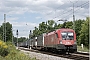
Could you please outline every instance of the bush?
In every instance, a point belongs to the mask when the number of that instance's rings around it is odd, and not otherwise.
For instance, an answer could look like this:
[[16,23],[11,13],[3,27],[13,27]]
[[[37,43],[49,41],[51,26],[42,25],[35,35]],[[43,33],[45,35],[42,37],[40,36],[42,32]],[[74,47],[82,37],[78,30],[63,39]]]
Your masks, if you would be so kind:
[[4,42],[0,40],[0,55],[4,57],[8,55],[9,52],[8,47],[5,42]]
[[[36,60],[36,58],[32,58],[32,59],[27,55],[26,55],[22,52],[19,50],[17,50],[15,46],[10,42],[6,42],[6,43],[0,40],[0,49],[1,50],[4,51],[1,53],[1,51],[0,52],[0,56],[1,54],[0,58],[0,60]],[[3,56],[5,57],[2,57]]]

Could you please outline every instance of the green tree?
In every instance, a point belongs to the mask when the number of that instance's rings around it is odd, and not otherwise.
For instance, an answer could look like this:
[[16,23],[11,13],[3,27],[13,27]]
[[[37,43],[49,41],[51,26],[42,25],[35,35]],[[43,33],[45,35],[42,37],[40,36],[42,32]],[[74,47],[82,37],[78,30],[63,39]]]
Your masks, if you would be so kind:
[[54,29],[58,29],[58,27],[57,23],[55,23],[54,28]]
[[67,22],[66,21],[66,25],[65,28],[69,28],[72,29],[73,27],[73,22],[71,21]]
[[3,34],[1,26],[0,27],[0,39],[1,41],[3,37],[2,33]]
[[0,40],[2,40],[2,37],[0,33]]
[[[8,21],[6,24],[6,41],[12,41],[12,23],[11,25]],[[5,23],[3,23],[0,29],[0,33],[2,37],[3,40],[3,27],[5,27]],[[4,31],[4,33],[5,33],[5,32]],[[5,38],[5,37],[4,36],[4,38]]]
[[62,28],[63,24],[58,24],[57,29],[58,29]]
[[85,44],[83,45],[89,48],[89,21],[90,17],[87,17],[85,22],[81,25],[83,27],[81,29],[79,38],[80,44]]
[[13,40],[16,47],[17,45],[17,37],[14,37]]
[[18,42],[22,42],[27,40],[27,38],[25,37],[20,37],[19,39],[18,37]]
[[39,35],[39,33],[40,33],[38,28],[36,26],[34,31],[33,29],[33,37],[35,37]]
[[55,22],[52,20],[48,20],[48,22],[44,23],[46,22],[43,22],[39,24],[39,28],[35,27],[35,30],[33,30],[33,37],[35,37],[41,34],[52,31],[54,30],[54,26],[53,28]]
[[81,33],[80,32],[80,31],[82,27],[82,24],[86,21],[84,20],[78,19],[80,20],[76,20],[75,23],[75,29],[76,35],[77,39],[76,37],[78,45],[80,45],[79,37]]
[[45,33],[47,29],[47,27],[45,23],[46,22],[43,22],[39,24],[39,30],[41,33],[39,34]]
[[54,20],[48,20],[48,23],[47,28],[48,32],[49,32],[54,30],[53,24],[54,26],[55,22]]

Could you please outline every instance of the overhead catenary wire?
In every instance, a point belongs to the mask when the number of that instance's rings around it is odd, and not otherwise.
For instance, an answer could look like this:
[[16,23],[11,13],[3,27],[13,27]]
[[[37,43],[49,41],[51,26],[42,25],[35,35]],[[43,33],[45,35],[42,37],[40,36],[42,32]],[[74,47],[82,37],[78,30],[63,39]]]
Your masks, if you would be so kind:
[[[58,15],[57,17],[65,15],[66,14],[70,12],[71,12],[69,15],[73,12],[70,11],[73,10],[72,8],[71,10],[67,11],[62,14]],[[87,2],[86,2],[76,7],[80,7],[83,8],[81,7],[85,6],[85,4],[89,3]],[[78,8],[78,9],[74,11],[74,13],[78,10],[80,9]],[[54,19],[53,17],[52,21]],[[67,14],[67,16],[68,16],[68,15]],[[56,17],[55,17],[55,18],[56,18]]]
[[[72,11],[74,9],[69,9],[71,10],[64,12],[66,11],[62,11],[63,13],[56,17],[63,16],[61,15]],[[79,0],[75,2],[76,4]],[[56,18],[55,16],[52,20],[55,18]],[[68,1],[72,2],[70,0]]]
[[[80,8],[84,7],[85,6],[87,5],[85,5],[83,6],[81,7],[74,11],[75,12],[74,13],[80,10]],[[73,12],[70,13],[66,16],[64,17],[66,17],[72,14]]]
[[[70,16],[73,12],[71,12],[73,10],[73,8],[67,11],[62,11],[63,13],[60,14],[61,14],[53,18],[53,19],[50,20],[54,20],[56,18],[60,16],[61,17],[64,16],[63,18],[65,17],[66,18],[67,16]],[[78,9],[74,10],[74,13],[75,13],[80,10],[80,8],[82,8],[83,6],[86,6],[89,1],[86,2],[81,4],[81,5],[76,6]],[[51,14],[53,11],[52,12],[45,15],[48,15]],[[79,0],[77,2],[75,2],[76,4]],[[64,16],[65,14],[66,16]],[[41,19],[43,19],[42,17]],[[80,7],[80,8],[77,7]],[[56,8],[55,11],[56,11]],[[68,14],[68,15],[67,14]]]
[[[64,12],[59,15],[62,16],[62,15],[72,11],[72,9],[71,9],[67,11],[61,11]],[[58,7],[54,10],[56,14],[56,10],[60,7],[62,6],[62,5]],[[46,14],[46,15],[50,15],[53,11],[53,9],[51,12]],[[52,19],[51,20],[55,19],[56,17],[60,17],[58,16],[57,16]],[[80,0],[78,0],[74,3],[76,3]],[[43,19],[42,17],[41,19]],[[70,1],[69,0],[69,2],[70,2]]]
[[[71,10],[64,12],[66,11],[62,11],[63,13],[62,14],[66,13],[71,11],[73,9],[69,9]],[[75,2],[76,4],[79,0]],[[71,2],[71,1],[70,0],[70,2]],[[55,16],[55,18],[56,18],[56,17]]]
[[78,0],[75,2],[71,2],[71,0],[68,1],[72,3],[76,3],[80,0]]
[[[73,12],[70,13],[66,16],[62,17],[64,18],[69,17],[71,14],[71,17]],[[79,10],[79,9],[78,8],[78,10]],[[85,16],[84,15],[84,17],[85,17]]]
[[[65,13],[69,12],[73,9],[69,9],[71,10],[64,12],[66,11],[62,11],[63,13],[61,15]],[[50,15],[53,11],[53,9],[51,12],[46,14],[46,15]],[[56,10],[60,7],[62,6],[60,6],[58,7],[54,10],[56,14]],[[52,20],[55,18],[56,18],[55,16]],[[77,0],[76,3],[78,2]],[[41,19],[42,19],[42,18],[41,17]]]

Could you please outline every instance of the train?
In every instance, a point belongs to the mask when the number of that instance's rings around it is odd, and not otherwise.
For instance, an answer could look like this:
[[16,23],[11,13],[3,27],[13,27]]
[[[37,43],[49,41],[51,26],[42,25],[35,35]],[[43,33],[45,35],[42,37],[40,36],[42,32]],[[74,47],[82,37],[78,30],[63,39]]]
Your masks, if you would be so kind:
[[28,41],[27,40],[27,45],[25,46],[28,46],[32,48],[33,49],[43,50],[47,51],[51,51],[58,52],[56,51],[64,52],[68,52],[73,53],[77,52],[77,47],[76,38],[76,34],[74,30],[73,29],[61,28],[63,29],[58,29],[54,31],[47,33],[43,33],[43,34],[32,39]]

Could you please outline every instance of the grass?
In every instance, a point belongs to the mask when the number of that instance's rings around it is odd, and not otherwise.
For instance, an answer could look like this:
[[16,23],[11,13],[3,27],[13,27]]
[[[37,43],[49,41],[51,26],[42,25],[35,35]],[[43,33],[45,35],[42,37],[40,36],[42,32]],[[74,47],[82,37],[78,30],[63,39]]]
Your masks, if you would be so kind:
[[36,60],[36,58],[32,58],[32,59],[27,55],[26,55],[22,52],[18,50],[17,51],[14,45],[11,45],[13,44],[9,42],[7,43],[9,50],[9,54],[8,55],[4,57],[2,56],[0,56],[0,60]]
[[77,50],[80,51],[85,52],[89,52],[90,50],[84,46],[82,50],[82,47],[81,46],[77,46]]

